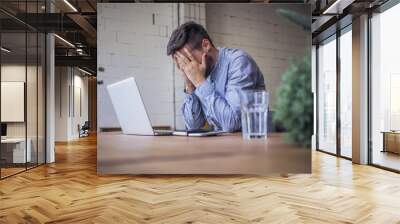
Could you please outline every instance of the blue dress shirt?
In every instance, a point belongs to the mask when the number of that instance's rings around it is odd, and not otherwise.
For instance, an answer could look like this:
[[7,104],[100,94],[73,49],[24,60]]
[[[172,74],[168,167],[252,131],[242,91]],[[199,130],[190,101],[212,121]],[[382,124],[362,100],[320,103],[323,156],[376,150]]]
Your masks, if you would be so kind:
[[246,53],[240,49],[224,48],[219,48],[219,53],[217,62],[205,81],[201,85],[197,87],[193,93],[186,95],[182,108],[182,112],[187,130],[193,130],[200,129],[204,126],[206,121],[212,126],[214,130],[231,132],[240,130],[241,126],[240,97],[240,91],[252,89],[265,90],[265,85],[263,75],[254,60]]

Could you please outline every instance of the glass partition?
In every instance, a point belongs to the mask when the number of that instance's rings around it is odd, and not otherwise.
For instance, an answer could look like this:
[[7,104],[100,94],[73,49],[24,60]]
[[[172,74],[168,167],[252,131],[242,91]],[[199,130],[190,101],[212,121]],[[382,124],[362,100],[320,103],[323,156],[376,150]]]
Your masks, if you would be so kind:
[[[38,114],[37,113],[37,109],[38,101],[37,103],[38,93],[37,83],[38,69],[38,33],[33,29],[27,28],[27,90],[27,97],[26,101],[27,107],[27,144],[28,142],[27,150],[31,150],[31,155],[30,162],[27,163],[27,169],[37,166],[38,155],[37,150],[38,150],[37,131],[38,124],[37,121]],[[27,1],[27,6],[25,10],[28,13],[38,13],[38,1]],[[38,17],[34,17],[29,20],[37,24]]]
[[336,83],[336,36],[332,36],[325,43],[321,43],[318,48],[318,95],[318,149],[324,151],[331,153],[336,153]]
[[37,104],[38,102],[37,109],[37,127],[38,131],[37,136],[37,152],[38,154],[37,161],[39,165],[45,163],[46,155],[45,147],[46,149],[45,140],[45,112],[46,86],[45,82],[46,80],[45,76],[46,56],[46,41],[45,34],[41,33],[38,33],[38,49],[37,82]]
[[[1,179],[37,166],[37,165],[45,163],[45,64],[46,57],[45,46],[46,43],[45,34],[7,14],[0,12],[0,47],[1,45],[0,70],[0,88],[1,92],[0,103],[1,136],[0,153],[0,177]],[[10,7],[16,9],[18,13],[38,13],[43,11],[43,7],[38,7],[43,5],[43,1],[19,1],[18,3],[14,2],[1,2],[0,7]]]
[[1,40],[2,53],[1,60],[1,107],[0,105],[2,130],[1,149],[2,168],[1,172],[2,178],[26,170],[26,162],[30,162],[30,150],[26,150],[27,146],[26,141],[26,100],[26,77],[27,71],[26,60],[27,56],[26,47],[26,32],[20,32],[18,33],[1,33]]
[[37,67],[38,59],[38,47],[37,49],[38,36],[36,32],[30,32],[30,30],[27,34],[27,82],[27,96],[26,100],[27,108],[26,106],[27,116],[27,150],[30,151],[30,161],[28,161],[27,166],[29,168],[37,165],[38,153],[37,154],[38,144],[37,138],[38,126],[38,116],[37,109],[38,101],[37,103],[38,93],[37,83],[38,75],[38,65]]
[[339,39],[340,43],[340,103],[340,155],[349,158],[353,157],[352,156],[352,38],[351,25],[344,30]]

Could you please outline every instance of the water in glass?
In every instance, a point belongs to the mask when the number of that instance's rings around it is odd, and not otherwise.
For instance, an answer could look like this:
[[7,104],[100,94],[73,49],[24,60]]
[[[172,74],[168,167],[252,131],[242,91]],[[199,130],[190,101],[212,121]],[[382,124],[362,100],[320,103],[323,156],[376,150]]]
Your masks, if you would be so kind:
[[268,93],[265,91],[246,91],[241,94],[241,110],[242,130],[242,134],[244,139],[266,139],[267,135],[268,108]]

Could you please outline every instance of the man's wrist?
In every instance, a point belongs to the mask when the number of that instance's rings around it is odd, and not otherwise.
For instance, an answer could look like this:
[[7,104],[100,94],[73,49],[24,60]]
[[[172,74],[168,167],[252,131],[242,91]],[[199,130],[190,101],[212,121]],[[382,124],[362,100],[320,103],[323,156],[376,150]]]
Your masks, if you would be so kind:
[[194,84],[196,88],[202,84],[205,80],[206,79],[202,76],[198,76],[200,77],[196,80],[196,84],[195,82]]
[[205,99],[210,95],[214,93],[214,87],[213,83],[210,82],[210,80],[206,79],[202,84],[198,86],[194,92],[196,96],[198,96],[201,101],[203,101]]
[[185,82],[187,83],[185,83],[184,92],[190,94],[194,92],[195,88],[195,86],[193,84]]

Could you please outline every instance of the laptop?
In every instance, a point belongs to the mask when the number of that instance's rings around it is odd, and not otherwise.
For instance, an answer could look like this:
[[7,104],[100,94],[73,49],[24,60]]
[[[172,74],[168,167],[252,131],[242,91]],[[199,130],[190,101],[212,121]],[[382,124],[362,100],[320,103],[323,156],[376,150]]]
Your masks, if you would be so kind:
[[152,126],[146,110],[141,96],[134,77],[132,77],[125,80],[120,81],[113,84],[108,85],[107,88],[114,109],[118,120],[120,124],[123,134],[142,135],[172,135],[172,130],[154,130]]
[[221,131],[199,130],[190,131],[184,130],[180,131],[166,130],[155,130],[152,126],[136,82],[134,77],[133,77],[108,85],[107,89],[111,99],[112,104],[121,127],[123,134],[140,135],[156,135],[154,136],[167,135],[186,136],[197,137],[212,136],[219,135],[226,132]]

